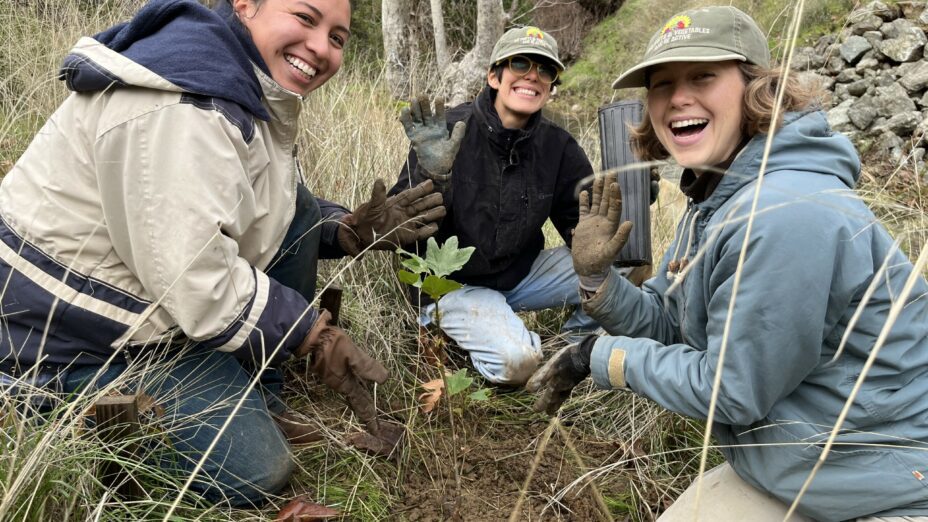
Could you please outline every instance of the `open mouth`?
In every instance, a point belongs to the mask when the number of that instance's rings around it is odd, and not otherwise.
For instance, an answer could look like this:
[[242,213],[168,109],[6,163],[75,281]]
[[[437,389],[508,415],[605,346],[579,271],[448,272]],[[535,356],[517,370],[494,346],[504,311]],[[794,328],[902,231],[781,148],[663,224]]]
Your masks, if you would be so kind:
[[539,93],[538,92],[531,89],[526,88],[522,87],[518,87],[513,89],[515,93],[527,96],[534,97],[538,95]]
[[307,80],[311,80],[317,73],[317,70],[301,59],[289,54],[284,55],[285,60]]
[[679,137],[684,137],[696,135],[706,128],[709,122],[709,119],[699,118],[670,122],[670,129],[674,136]]

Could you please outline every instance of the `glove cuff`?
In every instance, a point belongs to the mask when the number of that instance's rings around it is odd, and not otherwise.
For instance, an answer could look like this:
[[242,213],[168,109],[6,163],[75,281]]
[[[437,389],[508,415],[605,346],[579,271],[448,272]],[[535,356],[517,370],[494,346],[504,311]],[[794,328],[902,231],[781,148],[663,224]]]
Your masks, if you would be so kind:
[[578,275],[580,289],[590,292],[596,292],[605,281],[608,276],[608,268],[607,271],[600,274],[592,275]]
[[589,375],[590,371],[591,357],[592,351],[598,336],[596,335],[587,335],[577,346],[574,350],[571,351],[571,361],[575,369],[585,375]]
[[331,313],[327,310],[321,310],[317,319],[294,354],[298,357],[303,357],[312,354],[319,346],[322,334],[330,325],[331,319]]

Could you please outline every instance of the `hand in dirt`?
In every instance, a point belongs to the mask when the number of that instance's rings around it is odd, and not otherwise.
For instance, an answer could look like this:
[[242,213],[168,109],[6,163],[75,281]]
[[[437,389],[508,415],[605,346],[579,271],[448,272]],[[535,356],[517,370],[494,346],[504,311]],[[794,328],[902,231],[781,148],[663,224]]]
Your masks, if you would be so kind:
[[383,365],[368,355],[355,344],[344,330],[330,324],[331,314],[324,309],[295,353],[299,357],[308,356],[310,369],[324,384],[345,397],[349,405],[363,423],[368,424],[372,421],[376,422],[376,410],[373,399],[366,385],[370,381],[381,383],[385,382],[389,375]]
[[340,516],[340,512],[334,509],[309,501],[305,496],[301,495],[290,502],[280,511],[275,519],[276,522],[299,522],[325,520]]
[[573,389],[590,374],[590,363],[591,353],[597,336],[589,335],[581,343],[568,345],[560,350],[538,370],[533,375],[526,385],[526,390],[533,393],[540,392],[532,409],[539,412],[544,411],[550,415],[554,415],[560,407],[569,397]]
[[405,434],[405,426],[387,421],[374,419],[373,427],[371,423],[367,424],[367,431],[354,433],[347,437],[347,442],[360,449],[372,454],[391,458],[397,454],[396,452]]
[[633,225],[630,221],[620,223],[622,204],[621,194],[617,182],[611,182],[605,187],[605,176],[598,174],[594,178],[591,203],[589,192],[583,191],[580,195],[580,215],[578,224],[574,231],[571,250],[574,268],[580,277],[601,278],[606,274],[619,252],[626,244]]
[[388,198],[386,196],[386,189],[382,180],[377,179],[374,184],[371,198],[342,219],[343,226],[339,227],[338,240],[341,247],[349,254],[355,256],[368,247],[377,250],[389,250],[424,239],[434,234],[438,229],[437,221],[446,215],[442,194],[434,191],[433,181],[428,180]]
[[435,98],[435,109],[433,114],[430,99],[424,95],[409,100],[409,106],[402,109],[400,119],[417,157],[419,166],[425,171],[426,176],[437,181],[447,182],[450,178],[452,166],[459,150],[466,128],[466,123],[462,121],[456,123],[449,138],[445,115],[444,98]]

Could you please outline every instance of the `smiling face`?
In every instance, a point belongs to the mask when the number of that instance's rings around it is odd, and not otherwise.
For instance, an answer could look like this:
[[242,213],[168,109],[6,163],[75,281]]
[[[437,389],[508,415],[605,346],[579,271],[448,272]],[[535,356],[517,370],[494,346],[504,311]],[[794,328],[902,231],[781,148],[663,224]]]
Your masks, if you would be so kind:
[[523,128],[532,115],[542,109],[549,99],[551,94],[551,85],[541,81],[538,75],[537,66],[533,66],[529,72],[521,77],[514,74],[508,66],[503,66],[501,78],[497,78],[493,68],[488,72],[487,81],[489,85],[497,90],[497,94],[494,106],[505,128]]
[[249,32],[255,45],[270,71],[272,78],[284,88],[301,95],[305,95],[323,84],[339,70],[342,60],[343,48],[350,34],[350,6],[348,0],[264,0],[258,3],[254,0],[234,0],[233,7],[240,20]]
[[657,138],[678,164],[697,171],[722,163],[733,154],[743,139],[743,118],[742,107],[745,88],[745,81],[736,60],[719,62],[678,62],[656,65],[649,70],[649,85],[647,95],[648,113]]

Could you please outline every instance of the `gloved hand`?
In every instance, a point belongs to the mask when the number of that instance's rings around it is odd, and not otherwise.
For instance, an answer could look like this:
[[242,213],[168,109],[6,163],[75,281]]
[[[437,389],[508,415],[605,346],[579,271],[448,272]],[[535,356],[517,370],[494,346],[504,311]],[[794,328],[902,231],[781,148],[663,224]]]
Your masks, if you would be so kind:
[[574,269],[581,279],[581,285],[587,287],[586,281],[602,283],[608,273],[609,268],[627,241],[633,224],[629,221],[619,224],[622,206],[621,193],[617,182],[612,181],[604,191],[605,175],[597,174],[594,179],[591,204],[589,192],[583,191],[580,195],[580,213],[578,225],[574,230],[571,249]]
[[374,182],[371,199],[358,207],[350,214],[341,219],[344,226],[339,227],[338,240],[343,250],[352,256],[356,255],[368,247],[379,250],[390,250],[429,237],[438,230],[437,221],[446,215],[442,194],[434,191],[433,181],[428,180],[418,185],[387,198],[385,184],[379,179]]
[[400,119],[418,159],[418,163],[427,177],[440,182],[446,182],[450,179],[452,166],[461,144],[466,128],[466,123],[462,121],[455,124],[449,138],[445,116],[444,99],[439,97],[435,99],[435,109],[433,114],[429,98],[424,96],[409,100],[409,106],[402,109]]
[[526,390],[533,393],[541,392],[533,407],[535,411],[543,411],[552,416],[571,394],[572,390],[590,374],[590,365],[591,353],[597,336],[589,335],[577,344],[571,344],[560,350],[538,370],[533,375],[526,385]]
[[295,353],[298,357],[308,356],[311,371],[318,376],[323,383],[343,396],[360,421],[369,427],[373,426],[376,432],[378,426],[374,401],[366,386],[368,380],[382,384],[388,377],[388,373],[382,364],[372,358],[355,345],[344,330],[330,324],[331,316],[328,311],[323,310],[316,322]]

